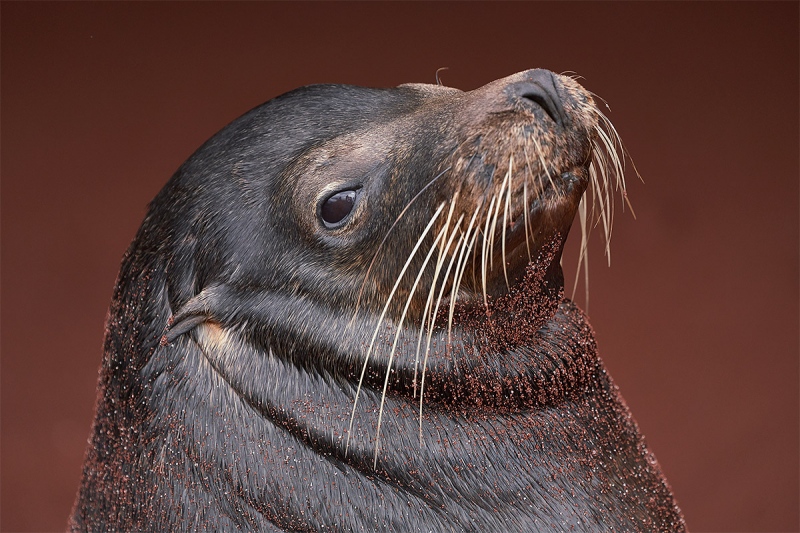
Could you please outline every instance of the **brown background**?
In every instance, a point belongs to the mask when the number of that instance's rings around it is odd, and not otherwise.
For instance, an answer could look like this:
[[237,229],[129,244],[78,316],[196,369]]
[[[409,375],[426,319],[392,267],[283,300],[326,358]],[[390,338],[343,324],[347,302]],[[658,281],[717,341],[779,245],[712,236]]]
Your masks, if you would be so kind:
[[105,313],[121,256],[141,221],[147,203],[186,157],[224,124],[255,105],[296,86],[320,81],[389,86],[411,81],[433,82],[437,67],[450,67],[441,74],[444,83],[467,90],[531,66],[579,73],[588,88],[609,101],[613,119],[646,183],[628,176],[637,219],[618,213],[611,269],[605,267],[598,237],[593,240],[590,313],[602,354],[659,459],[693,531],[798,531],[798,301],[798,3],[740,3],[284,4],[252,3],[152,4],[2,3],[2,530],[56,530],[64,527],[79,480],[81,462],[92,416]]

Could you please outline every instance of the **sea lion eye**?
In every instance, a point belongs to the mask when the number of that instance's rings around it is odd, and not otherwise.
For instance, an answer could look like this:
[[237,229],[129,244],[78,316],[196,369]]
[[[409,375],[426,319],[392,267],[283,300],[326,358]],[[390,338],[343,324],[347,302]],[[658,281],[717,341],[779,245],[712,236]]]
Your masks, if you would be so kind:
[[322,202],[320,209],[320,216],[326,228],[333,229],[339,227],[343,224],[348,215],[352,212],[357,198],[358,190],[347,190],[340,191],[330,196]]

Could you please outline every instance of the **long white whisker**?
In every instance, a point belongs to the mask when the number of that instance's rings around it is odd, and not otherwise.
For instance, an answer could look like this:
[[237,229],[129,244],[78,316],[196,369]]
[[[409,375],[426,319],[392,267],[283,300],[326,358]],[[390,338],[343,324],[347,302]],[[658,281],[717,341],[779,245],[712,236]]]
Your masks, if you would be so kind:
[[[431,287],[422,320],[420,336],[418,340],[417,352],[415,359],[414,390],[416,395],[417,372],[420,348],[419,340],[421,340],[423,331],[427,331],[427,341],[424,358],[426,362],[436,315],[438,311],[438,301],[437,299],[436,309],[429,315],[440,273],[445,260],[444,259],[452,244],[463,217],[460,217],[453,231],[449,232],[450,223],[452,211],[456,201],[451,202],[451,208],[445,225],[440,232],[442,236],[440,243],[443,242],[445,237],[449,236],[445,245],[440,247]],[[422,436],[422,414],[420,409],[420,417],[419,421],[420,427],[420,443]],[[420,381],[424,382],[424,364],[423,367],[423,376]],[[422,399],[422,387],[420,390],[420,399]],[[446,284],[443,280],[442,287]],[[439,298],[441,298],[441,290]],[[428,324],[426,328],[426,320]]]
[[[450,257],[436,301],[435,305],[430,317],[425,349],[422,367],[422,374],[420,382],[420,406],[419,410],[420,430],[420,443],[422,440],[422,431],[421,427],[424,392],[424,386],[430,347],[435,319],[436,318],[443,294],[447,284],[446,282],[455,260],[456,254],[464,238],[464,234],[462,233]],[[448,250],[456,233],[455,229],[452,233],[447,246]],[[463,219],[463,214],[457,223],[456,228],[458,227]]]
[[[523,152],[525,156],[526,161],[526,165],[530,174],[534,176],[538,183],[539,188],[536,190],[537,194],[541,193],[544,189],[544,184],[540,173],[536,174],[533,173],[532,167],[527,150],[527,147],[523,146]],[[536,185],[536,183],[533,184]]]
[[510,208],[511,196],[511,183],[510,181],[513,170],[513,156],[511,156],[509,162],[509,167],[504,179],[506,187],[506,195],[503,216],[502,241],[501,246],[502,264],[504,276],[507,288],[510,288],[510,285],[507,272],[506,249],[506,233],[508,225],[508,220]]
[[589,281],[588,258],[588,252],[587,207],[587,202],[584,196],[580,202],[578,208],[579,217],[581,232],[581,242],[578,263],[571,297],[574,301],[582,264],[583,265],[585,275],[584,279],[585,283],[585,309],[588,314],[589,308],[589,290],[588,285]]
[[[453,284],[451,290],[451,296],[448,317],[448,324],[447,328],[448,336],[448,344],[451,343],[451,335],[452,323],[457,296],[464,270],[472,247],[469,243],[474,223],[479,212],[476,210],[470,220],[467,229],[464,234],[463,244],[460,251],[453,277]],[[474,243],[474,239],[472,239],[471,243]]]
[[489,260],[490,270],[494,269],[493,265],[494,247],[494,237],[496,230],[496,226],[499,216],[500,206],[507,182],[505,177],[497,194],[497,201],[494,206],[494,210],[491,216],[491,224],[489,237],[490,239],[489,248],[490,246]]
[[501,188],[494,206],[494,210],[490,212],[491,222],[489,229],[489,248],[488,252],[489,266],[489,270],[494,270],[493,262],[494,250],[494,238],[501,199],[503,192],[502,188]]
[[413,383],[414,397],[416,397],[417,389],[417,374],[419,359],[421,345],[425,330],[425,325],[427,321],[427,317],[432,305],[433,297],[435,293],[436,283],[442,262],[441,258],[444,251],[440,245],[443,238],[446,237],[449,227],[446,225],[441,228],[436,237],[431,250],[438,250],[438,254],[436,266],[429,290],[428,295],[422,316],[415,357]]
[[[377,465],[377,461],[380,441],[380,433],[382,422],[383,409],[394,357],[399,339],[406,316],[414,295],[427,265],[436,249],[437,242],[443,234],[440,231],[431,247],[426,255],[407,297],[406,303],[400,317],[388,360],[386,374],[382,391],[376,432],[374,461],[373,468]],[[425,234],[423,234],[420,239],[424,238]]]
[[527,200],[528,196],[528,178],[526,173],[523,185],[523,223],[525,232],[525,236],[526,248],[529,262],[532,261],[530,246],[529,218],[528,215],[528,204]]
[[530,138],[533,142],[536,150],[536,154],[545,173],[550,183],[552,189],[557,196],[561,196],[561,193],[558,189],[555,184],[552,176],[548,168],[543,155],[541,147],[535,135],[530,135],[529,139]]
[[490,252],[489,245],[489,228],[491,220],[491,215],[496,200],[496,196],[492,196],[488,209],[483,234],[483,240],[481,254],[482,261],[481,265],[482,281],[482,290],[485,307],[488,309],[487,283],[487,275],[488,257]]
[[350,324],[354,323],[360,307],[361,300],[365,286],[374,265],[383,247],[393,230],[406,213],[413,203],[436,181],[453,167],[449,166],[433,178],[423,187],[415,195],[406,205],[399,215],[396,218],[392,225],[386,233],[376,250],[364,276],[357,296],[355,309]]
[[[578,263],[573,290],[573,300],[576,291],[581,269],[583,265],[587,312],[589,301],[589,285],[588,242],[593,228],[598,225],[602,225],[605,239],[605,252],[609,266],[611,261],[610,245],[615,213],[615,198],[614,189],[619,191],[623,201],[623,210],[627,204],[635,218],[634,212],[627,195],[624,172],[626,151],[619,135],[612,123],[597,107],[593,106],[586,106],[585,110],[593,115],[596,120],[588,133],[592,139],[591,161],[588,168],[591,193],[591,203],[588,198],[588,191],[582,199],[578,209],[581,222],[581,242]],[[590,93],[595,98],[606,102],[594,93]],[[641,177],[637,170],[636,175]],[[588,212],[591,204],[591,213]]]
[[345,450],[345,454],[347,453],[352,430],[352,425],[355,417],[356,409],[364,378],[369,361],[377,336],[395,293],[402,279],[404,274],[411,262],[423,240],[424,236],[428,233],[436,220],[444,208],[444,202],[439,206],[412,250],[406,262],[402,268],[392,289],[388,297],[385,305],[380,315],[366,354],[359,380],[348,429],[348,435]]

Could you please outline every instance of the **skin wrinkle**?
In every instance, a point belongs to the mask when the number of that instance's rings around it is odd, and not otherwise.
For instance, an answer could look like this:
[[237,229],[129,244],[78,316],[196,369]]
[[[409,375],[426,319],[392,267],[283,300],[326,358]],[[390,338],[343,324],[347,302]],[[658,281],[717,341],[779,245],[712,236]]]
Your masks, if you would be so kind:
[[[448,88],[413,84],[388,90],[332,85],[305,87],[278,97],[237,119],[195,152],[157,196],[123,262],[109,313],[95,422],[70,529],[74,530],[459,531],[684,531],[685,524],[668,485],[598,355],[587,316],[564,296],[560,253],[587,186],[599,203],[594,214],[610,235],[613,186],[622,187],[618,137],[585,90],[572,79],[537,70],[516,74],[467,93]],[[321,202],[339,190],[360,190],[352,210],[341,226],[329,230],[319,218]]]

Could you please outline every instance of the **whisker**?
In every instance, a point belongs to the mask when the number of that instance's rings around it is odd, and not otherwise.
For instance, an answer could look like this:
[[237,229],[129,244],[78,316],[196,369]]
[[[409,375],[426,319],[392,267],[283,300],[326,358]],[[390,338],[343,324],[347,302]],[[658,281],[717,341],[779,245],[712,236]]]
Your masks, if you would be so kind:
[[[446,245],[441,248],[441,243],[444,237],[448,235],[458,193],[450,200],[450,208],[444,225],[438,234],[442,236],[441,240],[437,235],[437,240],[439,244],[439,251],[429,294],[425,309],[423,313],[422,322],[420,328],[420,340],[424,329],[427,318],[427,314],[432,306],[432,297],[435,292],[435,288],[437,284],[439,275],[444,261],[444,257],[451,244],[456,233],[455,230],[451,233]],[[415,359],[414,386],[415,395],[416,393],[416,386],[417,370],[419,358],[420,343],[418,339],[417,351]]]
[[[434,275],[431,283],[431,287],[423,316],[415,359],[414,390],[416,395],[417,372],[420,348],[420,341],[422,338],[422,332],[427,330],[427,340],[424,358],[426,365],[436,314],[438,311],[438,303],[441,298],[441,291],[436,304],[436,309],[430,314],[433,298],[441,270],[445,260],[443,260],[452,244],[463,216],[458,221],[456,227],[452,232],[449,232],[450,222],[450,217],[455,202],[451,202],[451,211],[449,212],[447,222],[440,232],[442,236],[441,242],[449,233],[449,237],[446,244],[440,248]],[[420,442],[421,440],[422,425],[421,411],[420,409]],[[424,364],[423,366],[423,376],[420,383],[424,382]],[[422,386],[420,392],[420,400],[422,397]],[[442,287],[446,284],[443,280]],[[426,321],[428,324],[426,328]]]
[[[400,335],[406,316],[414,295],[427,265],[436,249],[437,242],[443,234],[440,230],[436,239],[426,255],[407,297],[406,302],[397,325],[395,336],[389,355],[384,383],[382,391],[376,432],[374,461],[373,468],[377,465],[383,410],[391,371]],[[455,201],[451,202],[451,209],[450,213],[452,213],[452,207]],[[420,241],[425,235],[423,234]],[[422,333],[420,331],[420,339]]]
[[507,288],[510,288],[510,285],[507,272],[506,249],[506,234],[508,223],[508,217],[510,208],[511,194],[511,185],[510,180],[513,169],[513,154],[509,161],[509,167],[504,180],[507,184],[506,191],[506,199],[504,207],[503,217],[502,240],[501,245],[502,263],[504,276]]
[[414,197],[409,201],[401,212],[396,218],[379,245],[366,271],[357,296],[355,310],[352,318],[348,326],[352,326],[357,316],[365,286],[374,265],[383,247],[391,233],[398,223],[403,217],[414,202],[435,182],[447,172],[452,169],[452,166],[448,166],[418,191]]
[[585,309],[588,314],[589,308],[589,291],[588,248],[587,211],[587,202],[584,196],[580,202],[578,208],[579,218],[581,233],[581,240],[579,256],[571,299],[574,301],[582,265],[584,266],[585,296]]
[[491,218],[491,214],[496,200],[496,196],[492,196],[487,212],[487,216],[484,228],[481,254],[482,260],[481,266],[482,278],[482,290],[485,308],[486,307],[488,311],[487,281],[487,270],[489,250],[489,229]]
[[[525,156],[526,161],[526,165],[530,174],[538,181],[538,188],[536,191],[537,194],[541,193],[544,189],[544,184],[540,173],[536,174],[533,173],[531,164],[526,146],[523,146],[523,152]],[[536,185],[535,181],[533,185]]]
[[446,237],[449,228],[446,224],[438,233],[435,239],[431,250],[438,249],[439,253],[433,278],[429,288],[428,295],[422,316],[415,357],[413,383],[413,397],[416,397],[417,387],[417,374],[421,344],[424,334],[428,314],[431,308],[435,292],[436,284],[442,262],[441,259],[443,251],[440,245],[443,238]]
[[451,337],[452,323],[457,296],[464,270],[471,250],[474,243],[474,239],[470,240],[472,244],[468,244],[478,212],[476,209],[471,218],[467,228],[463,236],[464,238],[463,242],[464,244],[461,248],[454,272],[449,311],[448,316],[448,344],[451,344]]
[[489,214],[490,218],[489,219],[490,223],[488,236],[489,240],[489,248],[487,252],[488,263],[490,272],[494,270],[493,264],[494,246],[494,238],[497,220],[500,204],[500,198],[503,193],[501,188],[497,200],[494,205],[494,209]]
[[528,215],[528,204],[527,200],[528,196],[528,177],[526,173],[523,184],[523,222],[525,234],[525,240],[528,259],[529,262],[532,261],[530,246],[529,218]]
[[424,230],[421,235],[401,270],[394,285],[387,298],[387,300],[377,322],[377,324],[368,348],[360,376],[352,410],[348,431],[348,435],[345,450],[345,456],[348,450],[350,438],[357,405],[367,367],[378,334],[394,295],[402,279],[404,274],[411,262],[423,240],[444,208],[444,203],[441,203]]
[[599,116],[605,127],[608,135],[614,139],[614,146],[618,146],[622,153],[622,157],[619,156],[618,150],[614,149],[613,151],[616,158],[619,163],[617,166],[618,179],[621,179],[621,194],[625,202],[623,208],[627,204],[635,220],[635,213],[628,197],[625,185],[624,172],[624,167],[625,159],[629,160],[637,177],[643,182],[644,181],[628,151],[624,145],[616,129],[609,119],[597,109],[595,113]]
[[[592,128],[593,134],[591,160],[589,167],[589,173],[591,193],[591,214],[589,208],[588,192],[579,205],[579,215],[581,219],[581,242],[578,263],[573,290],[573,299],[576,290],[581,268],[583,266],[586,297],[586,307],[588,311],[589,291],[588,241],[593,227],[602,224],[605,240],[605,252],[609,266],[611,262],[610,243],[613,229],[615,213],[615,198],[614,189],[619,190],[623,203],[623,210],[628,206],[635,219],[635,214],[627,194],[625,179],[625,157],[630,158],[618,133],[609,119],[596,106],[586,106],[586,111],[594,115],[597,120]],[[601,101],[610,109],[607,103],[593,92],[589,94]],[[637,176],[641,177],[634,166]]]
[[602,222],[605,236],[606,236],[606,251],[608,255],[609,241],[609,218],[608,211],[610,207],[606,201],[608,189],[606,185],[608,183],[606,162],[604,154],[595,145],[593,152],[598,164],[594,167],[596,171],[593,176],[592,188],[593,196],[593,204],[596,200],[599,205],[599,211],[598,222]]
[[504,178],[499,191],[497,194],[497,201],[494,206],[494,210],[491,216],[491,226],[489,236],[490,241],[489,244],[490,249],[489,252],[489,264],[490,270],[494,270],[493,264],[494,248],[494,238],[496,231],[496,225],[498,221],[501,199],[503,196],[507,182],[505,176]]
[[561,193],[558,189],[555,184],[552,176],[548,168],[543,155],[541,147],[535,135],[530,135],[529,138],[533,141],[537,156],[544,171],[550,183],[552,189],[557,196],[561,196]]
[[[420,407],[419,411],[420,429],[420,442],[422,442],[422,431],[421,427],[424,390],[424,386],[428,360],[434,325],[435,321],[447,283],[446,282],[455,260],[456,254],[459,249],[464,238],[464,234],[462,233],[450,257],[436,301],[434,308],[430,316],[429,326],[427,329],[427,336],[422,368],[422,374],[420,382]],[[448,242],[448,250],[456,231],[453,231]],[[463,214],[458,222],[457,227],[463,219]]]

